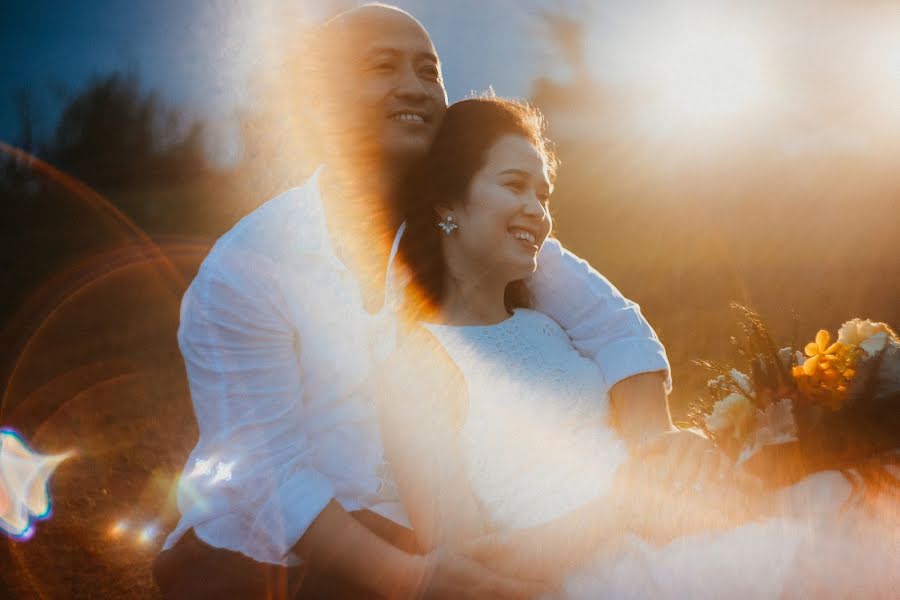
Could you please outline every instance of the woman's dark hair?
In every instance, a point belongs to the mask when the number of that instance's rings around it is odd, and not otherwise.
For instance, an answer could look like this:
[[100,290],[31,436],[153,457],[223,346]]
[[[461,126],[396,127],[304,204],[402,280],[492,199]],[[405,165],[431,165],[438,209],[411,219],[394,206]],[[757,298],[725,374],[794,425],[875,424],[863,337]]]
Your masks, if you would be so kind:
[[[399,258],[409,271],[412,281],[408,288],[406,300],[408,314],[415,318],[437,308],[443,298],[445,277],[447,268],[441,242],[442,233],[438,227],[438,207],[456,205],[467,201],[471,182],[476,173],[484,166],[488,152],[499,139],[507,135],[520,135],[532,142],[544,159],[551,179],[555,177],[557,162],[545,132],[544,118],[538,109],[526,103],[494,97],[467,99],[453,104],[447,110],[429,153],[410,169],[409,175],[399,190],[398,205],[407,223],[399,248]],[[504,295],[507,309],[530,306],[530,295],[523,279],[509,284]]]

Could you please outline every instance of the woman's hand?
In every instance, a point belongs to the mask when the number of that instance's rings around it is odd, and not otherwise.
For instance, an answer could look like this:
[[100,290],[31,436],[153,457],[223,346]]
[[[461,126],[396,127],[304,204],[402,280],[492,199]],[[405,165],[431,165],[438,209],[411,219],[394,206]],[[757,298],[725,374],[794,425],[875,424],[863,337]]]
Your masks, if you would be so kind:
[[642,469],[649,478],[670,491],[677,493],[691,492],[700,493],[711,486],[726,484],[730,486],[737,486],[756,491],[760,489],[761,483],[753,477],[735,469],[732,461],[710,441],[702,436],[688,430],[675,430],[661,434],[637,447],[632,460],[640,462]]
[[678,430],[663,434],[638,447],[629,461],[621,468],[617,477],[617,490],[627,497],[629,527],[643,536],[664,543],[678,536],[703,531],[726,529],[755,518],[759,513],[757,505],[762,486],[758,479],[735,468],[731,460],[706,438],[689,431]]

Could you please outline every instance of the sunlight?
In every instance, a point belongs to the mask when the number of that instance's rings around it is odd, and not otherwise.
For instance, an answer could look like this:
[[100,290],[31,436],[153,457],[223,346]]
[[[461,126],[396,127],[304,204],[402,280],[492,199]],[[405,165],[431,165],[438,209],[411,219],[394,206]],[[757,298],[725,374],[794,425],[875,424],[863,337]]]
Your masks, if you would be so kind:
[[746,7],[704,5],[700,7],[684,4],[673,4],[654,12],[650,18],[624,20],[619,29],[608,38],[597,40],[595,59],[606,64],[607,85],[621,86],[631,98],[631,111],[636,120],[633,126],[652,137],[688,139],[692,142],[712,134],[733,133],[744,134],[741,130],[772,116],[779,87],[773,67],[772,57],[778,46],[771,30],[764,25],[764,14]]
[[750,117],[764,99],[767,81],[763,46],[757,32],[746,22],[739,22],[734,18],[716,18],[713,13],[683,15],[661,26],[647,45],[648,58],[644,75],[649,83],[651,96],[661,117],[680,123],[687,121],[693,124],[713,124]]
[[669,39],[661,40],[660,59],[656,65],[657,71],[654,75],[659,89],[659,100],[663,107],[675,114],[692,119],[716,118],[744,114],[759,101],[764,84],[762,69],[756,49],[746,36],[734,36],[720,29],[699,28],[691,30],[679,30]]
[[[900,33],[900,10],[895,18],[881,21],[867,26],[868,34],[859,48],[863,55],[860,61],[860,75],[865,78],[865,96],[874,108],[870,116],[878,127],[900,122]],[[898,130],[894,125],[893,130]]]

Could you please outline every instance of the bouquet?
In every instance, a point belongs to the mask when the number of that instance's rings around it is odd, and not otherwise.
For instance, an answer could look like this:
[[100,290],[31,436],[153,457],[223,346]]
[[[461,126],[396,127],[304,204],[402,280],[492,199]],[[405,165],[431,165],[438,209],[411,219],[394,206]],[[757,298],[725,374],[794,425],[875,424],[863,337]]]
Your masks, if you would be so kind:
[[729,365],[705,361],[694,361],[715,375],[708,382],[709,395],[691,405],[685,426],[698,429],[733,459],[774,487],[788,485],[815,471],[835,469],[843,472],[858,490],[873,481],[896,480],[889,469],[900,465],[900,338],[887,324],[854,318],[844,323],[833,341],[830,333],[823,329],[804,347],[777,347],[760,316],[744,306],[732,304],[739,312],[743,339],[731,338],[743,364]]

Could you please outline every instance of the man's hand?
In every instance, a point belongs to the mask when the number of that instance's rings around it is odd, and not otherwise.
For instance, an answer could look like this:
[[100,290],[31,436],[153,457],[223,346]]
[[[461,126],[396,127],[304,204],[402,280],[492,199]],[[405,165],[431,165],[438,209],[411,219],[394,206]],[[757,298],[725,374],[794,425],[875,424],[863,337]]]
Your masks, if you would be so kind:
[[[539,579],[544,587],[542,591],[546,593],[559,584],[564,574],[564,570],[552,568],[545,559],[547,552],[556,557],[562,555],[563,549],[557,548],[552,540],[532,529],[507,532],[495,532],[478,537],[462,546],[461,551],[469,558],[502,575],[518,579],[526,578],[536,586]],[[533,531],[538,535],[530,535]]]
[[478,599],[527,600],[538,597],[547,591],[545,586],[537,583],[501,576],[461,553],[445,548],[433,551],[421,559],[421,579],[410,597],[425,600],[451,599],[474,600]]

